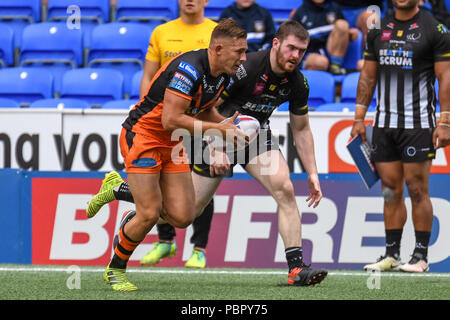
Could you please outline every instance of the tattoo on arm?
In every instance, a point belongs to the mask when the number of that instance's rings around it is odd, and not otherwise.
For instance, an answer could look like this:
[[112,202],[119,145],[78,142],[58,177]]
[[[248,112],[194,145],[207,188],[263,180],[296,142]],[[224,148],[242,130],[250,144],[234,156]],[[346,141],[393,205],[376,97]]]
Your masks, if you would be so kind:
[[376,78],[372,79],[362,76],[361,75],[358,82],[357,91],[356,104],[361,104],[367,106],[369,106],[372,100],[376,85]]

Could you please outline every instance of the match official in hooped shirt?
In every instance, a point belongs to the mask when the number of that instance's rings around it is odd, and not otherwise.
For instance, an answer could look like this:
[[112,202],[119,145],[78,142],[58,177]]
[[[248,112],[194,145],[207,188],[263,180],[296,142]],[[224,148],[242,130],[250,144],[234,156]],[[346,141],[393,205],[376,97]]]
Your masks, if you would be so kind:
[[[104,273],[104,278],[111,286],[113,290],[124,291],[134,291],[138,288],[126,278],[127,262],[135,249],[161,217],[173,226],[185,228],[192,223],[196,216],[195,202],[196,194],[192,180],[190,167],[183,148],[174,149],[181,144],[181,137],[177,142],[172,139],[173,130],[182,129],[193,135],[201,135],[208,130],[215,129],[224,136],[236,139],[242,143],[247,140],[246,134],[232,124],[237,115],[225,122],[217,123],[223,118],[213,107],[223,89],[229,84],[230,75],[235,73],[242,62],[246,60],[246,31],[241,28],[231,18],[220,22],[213,31],[208,49],[195,50],[180,55],[167,62],[156,74],[145,97],[132,109],[123,124],[120,139],[120,148],[124,159],[129,185],[136,207],[136,211],[128,211],[122,218],[119,232],[114,238],[114,254]],[[205,83],[213,90],[202,90]]]
[[[428,249],[433,219],[433,210],[429,194],[429,178],[431,163],[435,156],[436,149],[448,146],[450,142],[450,35],[446,27],[424,11],[419,10],[419,0],[393,0],[393,4],[396,9],[395,14],[382,19],[379,29],[369,30],[364,58],[365,62],[358,81],[355,118],[350,136],[360,135],[366,141],[364,121],[367,108],[378,84],[378,101],[373,134],[373,161],[380,176],[384,201],[384,217],[386,237],[386,252],[377,262],[364,266],[366,270],[388,271],[397,269],[408,272],[425,272],[429,270],[428,257]],[[407,218],[403,186],[405,181],[411,199],[413,224],[415,231],[416,244],[410,260],[405,264],[400,263],[400,244],[404,225]],[[436,128],[436,100],[434,84],[436,76],[439,82],[440,122]]]

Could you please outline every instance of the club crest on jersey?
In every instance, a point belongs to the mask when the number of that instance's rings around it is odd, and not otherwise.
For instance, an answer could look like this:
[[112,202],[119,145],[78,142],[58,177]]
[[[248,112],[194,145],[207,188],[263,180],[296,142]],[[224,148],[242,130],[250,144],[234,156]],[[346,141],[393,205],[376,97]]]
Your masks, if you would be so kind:
[[194,79],[195,80],[197,80],[199,76],[198,71],[191,65],[190,64],[183,61],[182,60],[178,66],[178,69],[182,70],[191,75]]
[[408,35],[406,37],[407,41],[414,42],[419,42],[419,38],[420,39],[422,35],[419,31],[419,33],[414,33],[406,34]]
[[254,28],[255,32],[260,33],[264,32],[265,30],[265,26],[263,21],[257,20],[254,23]]
[[326,19],[329,25],[330,24],[334,24],[336,20],[336,16],[335,12],[330,12],[326,14]]

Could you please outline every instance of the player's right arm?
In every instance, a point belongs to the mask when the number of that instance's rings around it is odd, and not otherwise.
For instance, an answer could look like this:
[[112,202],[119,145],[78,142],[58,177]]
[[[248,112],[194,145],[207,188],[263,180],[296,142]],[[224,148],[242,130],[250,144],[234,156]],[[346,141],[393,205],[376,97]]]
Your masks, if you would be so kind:
[[377,73],[378,71],[376,51],[374,46],[374,42],[378,35],[378,30],[370,30],[367,39],[366,49],[364,53],[364,65],[361,71],[357,87],[355,115],[353,126],[351,132],[351,137],[354,137],[359,134],[364,142],[366,142],[366,135],[364,121],[367,109],[371,102],[373,97],[377,82]]

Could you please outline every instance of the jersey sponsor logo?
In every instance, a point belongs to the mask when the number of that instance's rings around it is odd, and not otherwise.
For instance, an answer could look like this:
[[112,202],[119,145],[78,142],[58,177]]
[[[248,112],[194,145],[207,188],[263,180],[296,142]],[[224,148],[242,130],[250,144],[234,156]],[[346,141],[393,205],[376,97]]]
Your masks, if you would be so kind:
[[189,74],[196,80],[198,79],[199,75],[198,71],[191,65],[190,64],[183,61],[182,60],[178,66],[178,70],[179,69],[183,71],[184,71]]
[[242,106],[243,109],[256,112],[269,113],[271,113],[276,107],[274,106],[261,104],[257,104],[249,102],[246,103],[246,104]]
[[412,23],[414,24],[411,24],[408,30],[413,30],[419,28],[419,25],[416,23]]
[[448,31],[447,27],[443,24],[438,24],[437,26],[437,30],[442,34],[447,34],[448,32]]
[[144,167],[153,167],[157,165],[157,161],[155,159],[151,158],[140,158],[142,159],[133,160],[132,162],[135,166]]
[[413,52],[408,50],[403,50],[401,46],[397,49],[380,49],[379,54],[380,65],[385,65],[400,66],[404,69],[411,69],[413,64],[412,63]]
[[387,24],[387,27],[391,29],[394,29],[394,23],[390,22],[391,23]]
[[403,30],[398,30],[397,33],[397,37],[402,37],[403,35]]
[[382,33],[381,39],[382,41],[386,41],[390,40],[392,33],[392,31],[390,30],[384,30]]
[[241,64],[238,69],[236,73],[236,76],[238,80],[240,80],[248,75],[247,74],[247,73],[243,65]]
[[192,87],[193,86],[193,82],[188,78],[182,74],[178,72],[177,71],[174,75],[174,78],[178,79],[185,82],[187,84]]
[[265,88],[265,83],[256,83],[252,94],[255,95],[261,95],[263,92]]
[[176,52],[168,51],[166,50],[164,53],[164,58],[171,58],[175,57],[183,52],[181,51]]
[[168,87],[173,88],[187,95],[189,95],[192,88],[192,85],[190,85],[187,83],[179,79],[175,78],[173,78],[170,83]]

